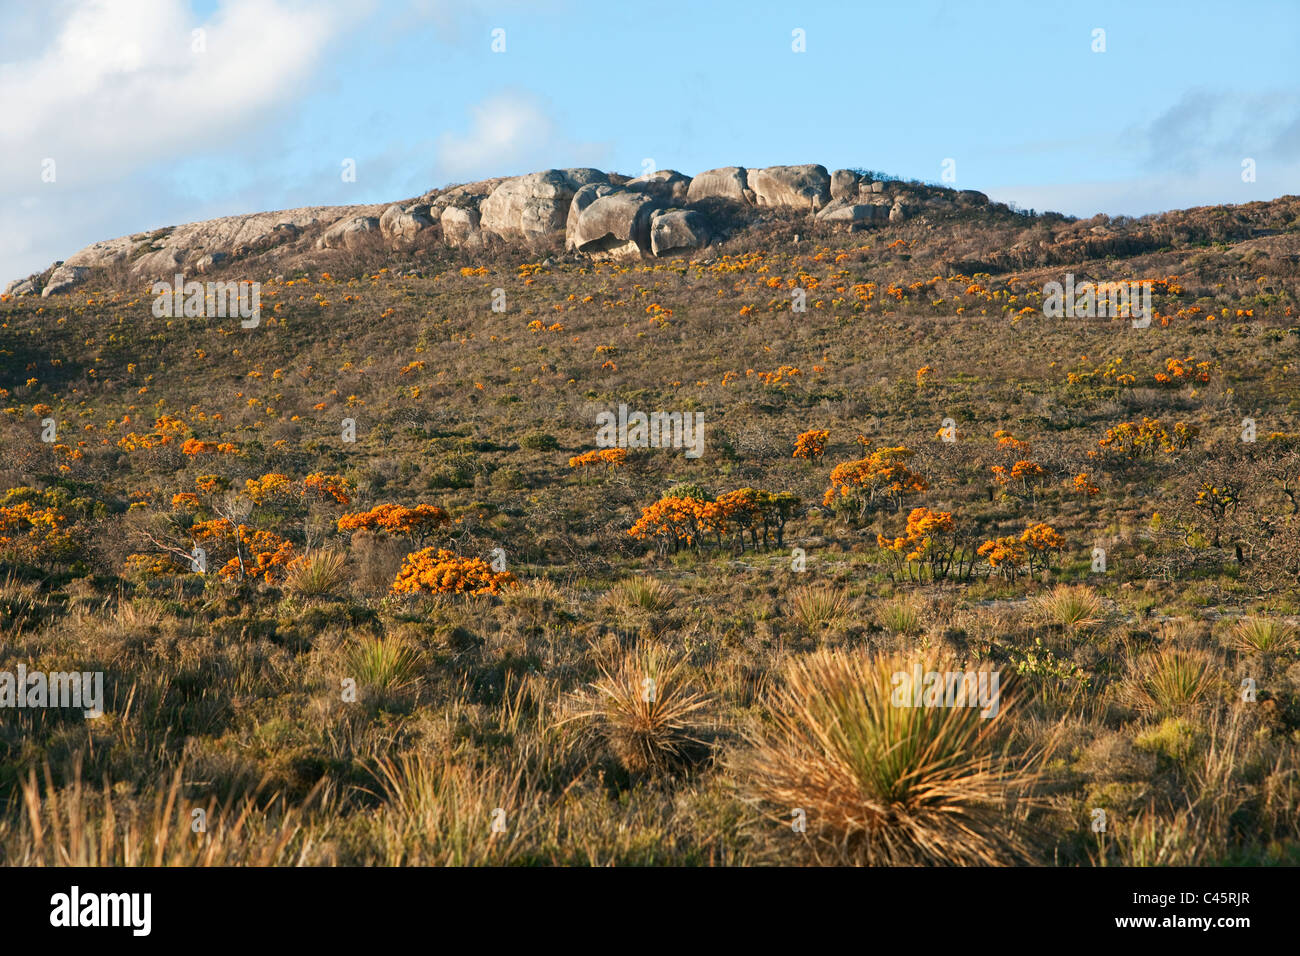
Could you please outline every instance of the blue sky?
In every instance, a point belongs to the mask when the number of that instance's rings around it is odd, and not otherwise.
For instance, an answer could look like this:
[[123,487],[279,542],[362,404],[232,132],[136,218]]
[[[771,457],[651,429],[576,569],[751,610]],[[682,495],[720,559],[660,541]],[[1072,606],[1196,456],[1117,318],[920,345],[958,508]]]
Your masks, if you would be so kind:
[[[557,166],[588,165],[636,174],[646,160],[691,174],[713,166],[821,162],[938,182],[944,159],[955,160],[956,185],[1039,210],[1133,215],[1193,205],[1247,201],[1300,192],[1300,3],[910,1],[905,3],[675,2],[636,4],[499,0],[55,0],[41,5],[0,0],[0,103],[0,280],[27,274],[98,239],[220,215],[303,205],[380,202],[419,194],[436,185]],[[356,182],[342,182],[341,162],[356,160]],[[492,53],[492,30],[505,30],[505,53]],[[1245,158],[1256,161],[1256,182],[1241,181]],[[41,181],[42,161],[56,160],[55,181]],[[806,35],[806,53],[791,50],[796,28]],[[193,29],[206,30],[204,51],[193,50]],[[1105,53],[1092,52],[1097,28],[1105,31]]]

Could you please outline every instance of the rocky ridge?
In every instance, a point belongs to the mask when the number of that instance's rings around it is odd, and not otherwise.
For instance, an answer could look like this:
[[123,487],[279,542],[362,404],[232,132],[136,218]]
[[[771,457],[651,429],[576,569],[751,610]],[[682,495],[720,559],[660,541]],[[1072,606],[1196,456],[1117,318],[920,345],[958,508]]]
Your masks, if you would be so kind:
[[389,205],[313,207],[226,217],[98,242],[35,275],[9,283],[4,294],[50,296],[73,291],[101,270],[114,270],[134,282],[169,280],[177,273],[203,275],[275,253],[289,265],[330,262],[330,257],[379,246],[401,251],[429,241],[470,249],[498,241],[536,249],[564,248],[567,253],[598,259],[633,259],[688,254],[728,234],[728,221],[772,210],[803,212],[819,221],[854,228],[904,220],[928,206],[985,204],[984,194],[869,179],[854,171],[807,164],[749,169],[736,166],[711,169],[693,177],[663,169],[634,179],[590,168],[549,169],[517,177],[497,178],[433,191],[415,199]]

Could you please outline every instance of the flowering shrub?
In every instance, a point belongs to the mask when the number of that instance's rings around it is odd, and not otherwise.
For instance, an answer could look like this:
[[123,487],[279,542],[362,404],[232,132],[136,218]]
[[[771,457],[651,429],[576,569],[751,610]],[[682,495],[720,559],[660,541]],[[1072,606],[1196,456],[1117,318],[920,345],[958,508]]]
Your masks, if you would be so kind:
[[518,581],[512,573],[494,571],[490,564],[478,558],[466,558],[447,550],[429,547],[407,555],[399,572],[391,587],[392,592],[398,594],[496,594],[507,588],[518,587]]
[[705,494],[692,486],[677,486],[667,495],[643,510],[642,515],[629,531],[629,535],[645,540],[655,540],[661,552],[669,550],[676,552],[683,546],[699,548],[706,537],[712,535],[720,547],[725,535],[734,530],[736,548],[743,553],[745,534],[749,535],[753,547],[758,550],[760,538],[765,547],[773,540],[778,548],[782,546],[785,523],[799,510],[800,498],[790,493],[771,493],[752,488],[743,488],[722,495],[710,501]]
[[363,530],[376,533],[414,537],[423,537],[450,524],[451,520],[445,509],[423,503],[412,508],[395,504],[380,504],[368,511],[343,515],[337,522],[339,532],[346,532]]
[[879,499],[892,500],[898,508],[904,496],[925,491],[929,486],[923,477],[909,469],[906,464],[915,454],[908,449],[900,446],[879,449],[862,459],[841,463],[831,471],[830,486],[823,496],[823,504],[829,507],[838,504],[857,507],[859,518],[865,517]]
[[892,558],[897,572],[905,564],[911,569],[916,567],[918,580],[923,569],[928,567],[932,581],[954,576],[958,578],[968,577],[974,554],[963,550],[957,540],[955,523],[951,512],[936,512],[924,507],[917,507],[910,512],[903,535],[892,538],[877,534],[877,545]]
[[816,461],[824,455],[826,446],[829,436],[829,430],[809,430],[797,436],[792,457],[812,461]]
[[346,505],[351,503],[351,496],[354,490],[350,481],[341,476],[321,473],[312,473],[302,480],[302,493],[304,497],[315,497],[324,501],[331,501],[338,504]]
[[1154,456],[1158,449],[1168,454],[1188,448],[1198,433],[1198,427],[1179,422],[1174,425],[1172,431],[1167,430],[1159,420],[1144,417],[1141,422],[1125,422],[1107,430],[1106,434],[1098,443],[1100,449],[1112,455],[1129,460]]
[[628,457],[628,451],[623,448],[611,448],[590,451],[569,458],[568,466],[572,468],[588,469],[600,464],[607,473],[625,465]]
[[986,558],[991,569],[1011,580],[1022,570],[1031,577],[1036,570],[1041,570],[1045,580],[1049,569],[1052,555],[1064,547],[1064,539],[1050,526],[1041,522],[1030,525],[1018,536],[1007,536],[985,541],[977,550],[978,554]]

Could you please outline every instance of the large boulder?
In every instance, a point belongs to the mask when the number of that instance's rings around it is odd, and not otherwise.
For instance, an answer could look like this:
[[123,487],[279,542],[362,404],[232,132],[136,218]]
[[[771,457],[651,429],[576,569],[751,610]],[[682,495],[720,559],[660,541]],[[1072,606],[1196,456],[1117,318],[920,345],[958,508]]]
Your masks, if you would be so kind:
[[707,170],[694,177],[690,182],[687,193],[687,201],[693,203],[710,198],[720,198],[743,202],[749,201],[745,194],[747,188],[746,183],[747,170],[742,167],[732,166]]
[[703,215],[693,210],[674,209],[654,213],[651,220],[650,235],[651,251],[656,257],[701,248],[708,244],[710,237],[708,223]]
[[379,218],[370,216],[354,216],[343,218],[328,228],[317,241],[317,249],[354,249],[362,245],[369,235],[379,231]]
[[580,188],[574,195],[566,221],[566,234],[565,241],[566,249],[571,251],[576,248],[574,238],[583,211],[597,199],[616,191],[613,186],[602,183],[590,183]]
[[379,228],[384,239],[394,246],[408,246],[414,243],[419,233],[433,225],[433,221],[429,214],[429,206],[422,204],[417,204],[406,210],[397,205],[390,205],[379,218]]
[[480,235],[480,214],[476,209],[458,206],[447,206],[442,211],[440,219],[444,239],[453,245],[463,245],[478,239]]
[[25,278],[13,280],[6,287],[4,291],[4,296],[23,296],[32,294],[36,289],[38,276],[33,276]]
[[816,211],[830,202],[830,177],[825,167],[817,164],[789,166],[777,166],[748,171],[747,180],[748,187],[755,194],[757,206],[784,207]]
[[622,187],[630,191],[646,193],[664,203],[680,205],[686,203],[691,183],[690,178],[674,170],[660,170],[630,180]]
[[844,199],[848,200],[857,196],[860,179],[860,175],[850,170],[840,169],[832,172],[830,184],[830,192],[832,200]]
[[583,185],[608,181],[606,175],[598,170],[587,168],[547,170],[504,181],[483,200],[479,208],[482,229],[508,240],[515,240],[533,244],[546,241],[565,231],[569,210],[574,195]]
[[596,258],[625,259],[640,258],[650,250],[650,225],[652,213],[659,208],[657,201],[642,193],[619,190],[597,196],[577,212],[573,228],[566,242],[567,248],[571,251],[587,253]]
[[816,213],[815,217],[818,221],[853,225],[884,221],[888,215],[889,207],[872,204],[855,204],[839,198]]
[[41,293],[42,297],[69,292],[88,278],[91,271],[89,267],[72,265],[65,263],[55,268],[46,283]]

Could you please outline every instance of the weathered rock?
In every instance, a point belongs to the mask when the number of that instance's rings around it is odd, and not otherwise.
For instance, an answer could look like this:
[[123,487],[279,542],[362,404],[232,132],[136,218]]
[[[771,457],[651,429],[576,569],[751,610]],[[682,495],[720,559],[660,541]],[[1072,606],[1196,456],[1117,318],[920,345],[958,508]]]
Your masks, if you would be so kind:
[[582,212],[597,199],[616,191],[613,187],[607,184],[591,183],[580,188],[574,195],[566,221],[566,229],[565,242],[566,249],[571,251],[575,249],[574,237]]
[[440,219],[444,239],[454,245],[462,245],[478,238],[480,233],[480,214],[476,209],[457,206],[448,206],[442,211]]
[[328,228],[317,241],[317,249],[353,249],[362,244],[368,235],[379,231],[379,218],[371,216],[355,216],[343,218]]
[[604,173],[589,168],[547,170],[508,180],[496,187],[480,204],[481,228],[508,240],[521,240],[530,244],[544,241],[565,230],[570,204],[575,193],[584,185],[608,181]]
[[432,226],[433,222],[429,215],[428,205],[418,204],[409,212],[396,205],[389,206],[379,218],[379,228],[383,237],[395,246],[408,246],[414,243],[419,233]]
[[963,205],[974,206],[980,206],[989,204],[989,200],[987,195],[975,190],[960,190],[957,194],[957,198]]
[[874,181],[870,183],[870,191],[875,194],[883,194],[885,191],[886,183],[883,181]]
[[910,208],[907,203],[900,201],[896,201],[890,210],[888,218],[890,222],[900,222],[908,218]]
[[824,166],[813,164],[788,166],[777,166],[747,171],[747,186],[755,193],[757,205],[762,206],[818,210],[830,201],[830,177]]
[[674,209],[654,213],[651,220],[650,235],[651,251],[656,257],[703,247],[708,244],[710,236],[708,224],[704,216],[693,210]]
[[570,250],[589,254],[597,258],[625,259],[642,257],[650,249],[650,225],[652,213],[659,207],[657,201],[644,194],[619,190],[599,196],[579,211],[571,236],[567,241]]
[[752,203],[752,199],[745,196],[747,171],[744,167],[732,166],[707,170],[694,177],[690,182],[687,193],[687,201],[693,203],[710,198],[719,198]]
[[89,267],[64,264],[60,265],[52,272],[41,293],[42,297],[68,292],[86,280],[89,276],[91,271]]
[[884,211],[885,208],[871,204],[854,204],[842,199],[834,201],[816,214],[815,219],[825,222],[851,224],[868,223],[876,221],[878,216],[884,218],[878,210]]
[[629,180],[623,187],[630,191],[645,193],[666,204],[684,204],[687,200],[692,179],[674,170],[657,170],[659,171]]
[[857,195],[858,187],[861,177],[857,173],[844,169],[838,169],[831,175],[830,194],[832,199],[851,199]]
[[23,279],[17,279],[9,282],[4,291],[4,295],[9,296],[23,296],[32,294],[36,288],[36,277],[30,277]]
[[214,252],[200,257],[196,262],[194,268],[201,274],[206,274],[214,268],[226,262],[229,258],[228,254],[221,252]]

